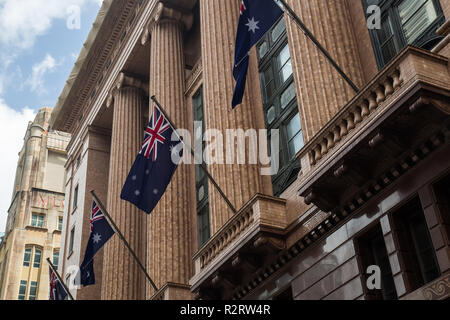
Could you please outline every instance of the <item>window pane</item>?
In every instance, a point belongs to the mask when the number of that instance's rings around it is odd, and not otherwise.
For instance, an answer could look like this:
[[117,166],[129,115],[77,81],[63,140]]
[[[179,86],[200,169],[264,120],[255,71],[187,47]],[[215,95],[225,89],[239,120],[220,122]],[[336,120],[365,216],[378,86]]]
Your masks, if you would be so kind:
[[31,252],[32,252],[31,248],[26,248],[25,250],[24,257],[23,266],[29,267],[30,266],[31,256]]
[[292,118],[287,126],[287,130],[288,140],[290,140],[301,130],[301,126],[300,117],[298,113]]
[[54,251],[53,256],[53,264],[57,270],[58,267],[59,261],[59,251]]
[[385,63],[388,63],[391,59],[395,57],[396,53],[396,50],[393,37],[391,39],[384,44],[381,48],[382,53],[383,57]]
[[380,45],[384,44],[386,41],[392,37],[394,33],[391,21],[389,16],[388,16],[382,20],[381,28],[378,32],[379,42],[380,40]]
[[44,217],[43,215],[39,215],[38,217],[38,221],[37,226],[40,228],[42,228],[44,224]]
[[283,67],[290,58],[290,54],[289,47],[287,44],[281,51],[278,57],[279,65],[281,67]]
[[274,106],[272,106],[267,112],[267,122],[269,125],[272,124],[276,117],[276,110]]
[[283,17],[274,28],[271,33],[272,41],[274,42],[279,38],[286,28],[285,21]]
[[61,217],[59,217],[58,220],[58,230],[61,231],[62,231],[63,218]]
[[258,54],[260,59],[264,58],[264,57],[268,51],[269,47],[267,42],[265,40],[258,48]]
[[294,138],[294,139],[289,142],[289,155],[292,160],[301,149],[304,145],[303,137],[302,132],[299,132]]
[[30,285],[29,300],[35,300],[36,298],[37,291],[37,287],[38,283],[36,281],[32,281],[31,280]]
[[264,101],[267,102],[267,100],[271,98],[274,93],[275,89],[275,84],[273,80],[273,74],[271,66],[262,73],[262,77],[263,92]]
[[32,226],[34,227],[37,226],[37,216],[36,214],[32,214],[31,225]]
[[42,254],[41,250],[37,249],[35,251],[33,267],[36,268],[40,268],[41,260],[41,254]]
[[434,6],[432,0],[426,1],[425,5],[421,7],[419,6],[425,1],[412,1],[408,0],[402,2],[399,6],[399,12],[401,19],[407,43],[411,44],[434,22],[437,17],[437,13]]
[[20,281],[19,291],[18,300],[25,300],[25,296],[27,287],[27,281],[22,281],[24,280]]
[[295,84],[293,81],[285,90],[282,94],[281,97],[281,108],[284,109],[293,99],[296,95],[295,88]]
[[74,227],[71,231],[70,237],[69,248],[69,252],[70,254],[73,250],[74,238],[75,231],[75,229]]

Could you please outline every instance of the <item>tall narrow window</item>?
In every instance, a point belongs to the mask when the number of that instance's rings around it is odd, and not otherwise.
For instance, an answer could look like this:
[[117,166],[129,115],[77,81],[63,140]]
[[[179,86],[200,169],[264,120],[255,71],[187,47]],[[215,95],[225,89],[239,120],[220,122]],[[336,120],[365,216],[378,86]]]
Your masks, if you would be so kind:
[[[198,232],[199,246],[200,248],[209,240],[210,236],[209,202],[208,189],[208,179],[203,169],[197,164],[195,168],[196,176],[196,187],[197,209]],[[204,151],[205,143],[203,140],[203,136],[205,129],[203,99],[203,91],[201,87],[193,98],[193,111],[195,124],[194,131],[194,139],[202,143],[202,148]]]
[[62,231],[63,219],[63,217],[58,217],[58,227],[57,227],[59,231]]
[[300,161],[296,159],[296,155],[304,145],[301,123],[297,102],[295,84],[293,78],[293,72],[290,51],[287,40],[285,20],[282,17],[280,20],[257,45],[257,50],[259,58],[259,65],[263,103],[263,108],[265,116],[266,127],[269,131],[273,129],[279,130],[280,138],[280,150],[273,150],[275,156],[279,156],[280,160],[280,170],[272,178],[273,187],[275,195],[280,195],[297,177],[300,170]]
[[74,226],[71,230],[70,235],[69,247],[69,251],[68,251],[70,255],[73,251],[74,241],[75,232],[75,228]]
[[366,299],[393,300],[398,299],[393,277],[386,247],[380,225],[378,225],[373,228],[356,240],[356,246],[359,256],[363,274],[365,274],[368,267],[374,265],[379,267],[381,272],[381,290],[370,290],[366,287]]
[[78,184],[75,188],[74,192],[73,205],[73,209],[76,209],[78,205],[78,191],[79,189]]
[[433,48],[441,38],[435,32],[439,26],[443,24],[445,20],[440,4],[438,0],[387,0],[383,1],[375,0],[362,0],[366,8],[372,5],[381,5],[382,17],[380,29],[370,30],[373,44],[378,64],[380,68],[384,67],[399,51],[409,44],[421,47],[429,50]]
[[52,262],[56,270],[57,268],[58,270],[59,258],[59,253],[60,253],[59,249],[55,249],[53,253],[53,257]]
[[30,284],[29,296],[29,300],[36,300],[38,286],[38,282],[34,281],[31,281]]
[[26,296],[27,286],[27,281],[21,280],[20,282],[19,291],[18,300],[25,300]]
[[406,272],[408,283],[412,291],[435,279],[440,276],[440,271],[435,254],[435,251],[431,239],[421,204],[419,198],[414,198],[396,212],[393,215],[396,228],[395,232],[400,246],[400,252],[407,269]]
[[23,264],[23,266],[28,267],[30,266],[32,252],[32,248],[25,248]]
[[40,249],[36,248],[35,247],[34,257],[33,268],[40,268],[42,255],[42,251]]

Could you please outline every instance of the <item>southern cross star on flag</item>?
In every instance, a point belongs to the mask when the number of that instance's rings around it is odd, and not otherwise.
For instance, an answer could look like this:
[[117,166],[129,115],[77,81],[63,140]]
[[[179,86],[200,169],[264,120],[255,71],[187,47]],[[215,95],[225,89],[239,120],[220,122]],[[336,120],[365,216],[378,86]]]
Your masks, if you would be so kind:
[[103,246],[115,233],[95,201],[93,202],[90,219],[90,235],[83,262],[81,263],[80,270],[77,277],[82,285],[86,286],[95,284],[95,277],[93,265],[93,259],[95,255]]
[[240,14],[236,39],[234,68],[233,75],[236,81],[236,85],[233,97],[232,104],[233,108],[242,103],[246,82],[247,74],[249,63],[249,56],[251,48],[264,36],[283,14],[282,10],[274,0],[243,0],[240,9]]
[[183,148],[183,144],[178,136],[170,124],[158,108],[155,106],[148,126],[145,131],[145,137],[140,151],[131,169],[121,193],[121,199],[125,200],[130,202],[148,214],[151,213],[165,192],[178,166],[177,160],[181,159]]

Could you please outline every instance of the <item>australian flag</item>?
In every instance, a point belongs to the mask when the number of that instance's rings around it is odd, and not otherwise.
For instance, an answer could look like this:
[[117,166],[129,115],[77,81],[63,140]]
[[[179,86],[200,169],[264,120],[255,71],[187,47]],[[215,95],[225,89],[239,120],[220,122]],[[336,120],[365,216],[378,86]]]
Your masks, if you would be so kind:
[[274,0],[243,0],[240,9],[240,15],[237,33],[235,51],[235,58],[233,74],[236,81],[236,85],[233,97],[232,104],[233,108],[242,103],[246,82],[247,74],[249,63],[249,54],[251,49],[267,32],[284,13]]
[[49,265],[50,275],[50,300],[65,300],[68,295],[63,286],[60,282],[58,278]]
[[83,262],[81,263],[78,277],[80,285],[87,286],[95,284],[95,277],[93,265],[94,261],[93,259],[95,255],[103,246],[115,233],[95,201],[93,203],[90,218],[90,235]]
[[140,151],[128,176],[121,193],[121,199],[131,202],[140,209],[149,214],[151,213],[165,192],[176,170],[183,151],[183,144],[179,137],[159,109],[155,106],[148,126],[145,131],[145,137]]

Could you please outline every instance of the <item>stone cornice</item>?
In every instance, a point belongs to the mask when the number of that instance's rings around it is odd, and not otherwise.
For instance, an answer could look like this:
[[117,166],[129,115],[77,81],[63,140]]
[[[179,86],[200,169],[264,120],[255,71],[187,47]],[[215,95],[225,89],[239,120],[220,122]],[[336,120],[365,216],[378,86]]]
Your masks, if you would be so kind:
[[192,26],[194,21],[193,13],[188,12],[181,9],[177,9],[169,7],[162,2],[158,2],[158,4],[154,8],[149,20],[143,32],[141,40],[141,44],[144,45],[149,41],[154,26],[165,21],[173,21],[180,24],[185,30],[189,30]]

